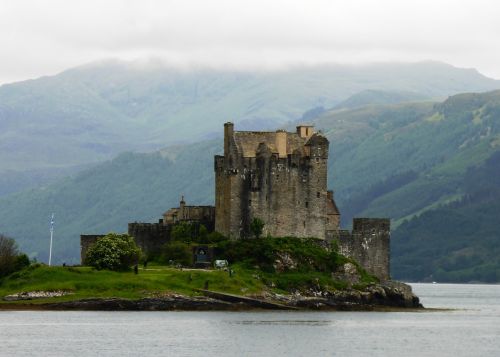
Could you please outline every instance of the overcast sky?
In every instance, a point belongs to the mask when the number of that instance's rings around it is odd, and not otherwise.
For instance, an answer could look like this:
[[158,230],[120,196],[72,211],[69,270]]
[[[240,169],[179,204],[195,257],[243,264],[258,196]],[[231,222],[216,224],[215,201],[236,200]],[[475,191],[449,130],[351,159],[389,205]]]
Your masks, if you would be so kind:
[[233,0],[168,1],[140,0],[0,0],[0,84],[57,73],[65,69],[97,60],[115,58],[130,60],[154,57],[175,65],[206,65],[225,68],[275,69],[298,64],[316,64],[328,62],[354,64],[373,62],[434,60],[446,62],[461,67],[473,67],[489,77],[500,78],[500,2],[493,0],[366,0],[326,1],[264,0],[239,1]]

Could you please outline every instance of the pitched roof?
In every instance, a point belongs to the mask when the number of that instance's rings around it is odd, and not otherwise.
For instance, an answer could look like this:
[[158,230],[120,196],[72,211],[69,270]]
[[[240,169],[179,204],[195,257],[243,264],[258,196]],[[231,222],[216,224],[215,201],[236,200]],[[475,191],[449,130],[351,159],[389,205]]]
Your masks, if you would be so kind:
[[[240,153],[242,153],[243,157],[255,157],[256,155],[257,149],[260,143],[265,143],[273,153],[277,153],[278,151],[276,147],[276,140],[277,132],[268,132],[246,131],[237,131],[232,135]],[[287,154],[291,154],[297,149],[304,153],[304,146],[306,142],[306,138],[302,138],[296,133],[286,132],[287,140]]]

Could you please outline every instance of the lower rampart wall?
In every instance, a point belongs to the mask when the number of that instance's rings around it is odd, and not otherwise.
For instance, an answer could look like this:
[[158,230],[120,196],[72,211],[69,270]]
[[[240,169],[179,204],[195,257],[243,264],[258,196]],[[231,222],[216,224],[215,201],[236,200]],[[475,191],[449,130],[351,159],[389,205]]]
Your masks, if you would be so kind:
[[382,281],[390,280],[390,219],[362,218],[355,218],[353,221],[353,228],[352,232],[341,230],[336,232],[332,232],[328,235],[330,239],[337,240],[340,253],[355,260],[367,271],[378,278]]

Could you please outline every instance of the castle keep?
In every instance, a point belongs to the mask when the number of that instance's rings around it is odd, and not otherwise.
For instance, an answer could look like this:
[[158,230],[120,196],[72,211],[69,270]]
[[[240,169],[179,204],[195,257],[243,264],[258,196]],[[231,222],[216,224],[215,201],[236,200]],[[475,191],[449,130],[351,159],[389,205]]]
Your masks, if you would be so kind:
[[224,128],[224,156],[215,156],[215,230],[231,238],[244,238],[250,236],[250,224],[256,217],[265,222],[264,235],[279,236],[313,237],[324,239],[339,228],[339,212],[333,198],[333,192],[327,190],[327,168],[329,141],[320,133],[314,132],[313,127],[306,125],[298,126],[296,132],[288,132],[281,130],[273,132],[257,132],[235,131],[233,123],[225,123]]
[[[214,157],[215,185],[215,206],[187,206],[183,197],[178,207],[168,210],[157,223],[129,223],[128,232],[147,255],[156,255],[165,243],[170,241],[173,227],[183,222],[191,223],[195,228],[204,225],[210,232],[214,230],[232,239],[252,238],[250,225],[255,218],[264,222],[264,236],[286,236],[319,238],[328,242],[337,241],[340,253],[357,261],[369,272],[383,281],[390,279],[389,268],[390,246],[390,219],[354,218],[352,232],[340,229],[340,214],[331,191],[327,187],[327,169],[329,142],[326,137],[309,125],[298,125],[295,132],[280,130],[269,132],[235,131],[233,123],[225,123],[224,128],[224,155]],[[81,257],[83,263],[87,249],[103,235],[81,235]],[[202,246],[204,254],[210,249]],[[195,256],[200,255],[193,247]],[[204,260],[202,266],[210,263]]]

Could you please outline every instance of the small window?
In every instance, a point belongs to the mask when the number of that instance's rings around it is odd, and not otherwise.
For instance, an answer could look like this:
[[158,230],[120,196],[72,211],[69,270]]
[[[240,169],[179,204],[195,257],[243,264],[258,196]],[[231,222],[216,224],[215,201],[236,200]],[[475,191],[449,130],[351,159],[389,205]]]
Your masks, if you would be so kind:
[[319,163],[320,162],[320,158],[316,157],[315,159],[316,163]]
[[252,204],[252,200],[248,200],[248,204],[251,205]]
[[304,220],[303,222],[303,226],[305,229],[306,225],[306,222]]
[[320,192],[317,192],[317,198],[320,198],[321,195]]
[[305,207],[308,208],[309,206],[309,204],[306,200],[305,205]]

